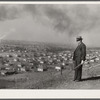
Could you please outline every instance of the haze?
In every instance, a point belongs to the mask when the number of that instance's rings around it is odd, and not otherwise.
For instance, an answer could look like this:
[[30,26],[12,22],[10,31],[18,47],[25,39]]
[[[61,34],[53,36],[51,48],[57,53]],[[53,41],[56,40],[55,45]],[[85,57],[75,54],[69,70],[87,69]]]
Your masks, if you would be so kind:
[[74,46],[76,45],[75,38],[77,35],[81,35],[84,39],[84,43],[89,47],[100,47],[100,43],[99,45],[100,39],[100,5],[98,4],[74,4],[57,4],[59,5],[51,4],[45,4],[47,5],[41,4],[43,5],[35,4],[26,4],[14,5],[16,4],[11,5],[7,5],[1,4],[0,7],[0,39],[17,40],[37,41],[41,42],[45,42],[56,43],[65,44],[69,46]]

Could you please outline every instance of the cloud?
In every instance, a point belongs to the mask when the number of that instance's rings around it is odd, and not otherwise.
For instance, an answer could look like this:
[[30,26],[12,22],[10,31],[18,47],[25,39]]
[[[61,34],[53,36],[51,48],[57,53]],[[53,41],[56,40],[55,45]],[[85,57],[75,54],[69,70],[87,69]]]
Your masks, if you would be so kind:
[[[84,33],[86,31],[90,31],[91,29],[96,27],[99,23],[100,19],[99,20],[100,14],[97,13],[97,11],[99,12],[97,8],[100,8],[100,6],[95,7],[94,5],[91,6],[85,5],[87,4],[75,5],[52,5],[48,4],[46,5],[32,4],[28,4],[26,5],[1,5],[0,8],[0,19],[1,21],[8,20],[12,20],[23,16],[24,17],[26,13],[32,16],[35,20],[40,22],[42,24],[47,26],[48,24],[48,27],[52,27],[58,33],[63,33],[71,35],[76,35],[82,33]],[[94,6],[94,9],[92,9],[93,7]]]
[[94,28],[99,24],[98,21],[100,20],[98,16],[100,16],[100,14],[99,14],[96,12],[97,16],[96,17],[95,12],[96,11],[97,11],[98,6],[97,8],[94,8],[94,13],[91,8],[94,6],[89,7],[91,6],[89,6],[84,4],[82,5],[25,5],[25,9],[31,14],[32,14],[33,18],[35,18],[43,24],[44,24],[44,23],[50,27],[51,27],[59,33],[63,33],[71,35],[76,35],[82,33],[86,32],[84,31],[89,31],[93,28]]
[[[34,27],[39,27],[40,30],[42,30],[40,35],[43,34],[43,33],[45,29],[45,36],[48,38],[49,38],[49,35],[50,34],[56,34],[56,35],[51,35],[53,36],[51,37],[56,36],[54,39],[55,41],[57,38],[57,34],[59,37],[61,37],[63,41],[63,38],[65,35],[67,40],[69,37],[69,40],[77,35],[81,35],[85,34],[85,36],[89,36],[91,37],[87,37],[90,38],[92,37],[86,34],[91,34],[92,36],[93,38],[93,34],[99,34],[100,28],[99,29],[100,23],[100,5],[82,4],[26,4],[16,5],[18,4],[7,5],[1,4],[0,7],[0,21],[5,21],[12,20],[21,19],[21,18],[25,20],[26,16],[30,16],[32,19],[29,23],[27,22],[29,25],[33,25],[35,26],[31,26],[31,32],[30,29],[27,24],[26,31],[27,29],[29,34],[30,32],[30,35],[32,30],[32,32],[37,31],[34,29],[38,29],[37,30],[39,29]],[[21,28],[24,27],[25,23],[21,26]],[[46,35],[48,32],[49,34],[48,35]],[[39,32],[38,30],[38,34],[39,36]],[[35,24],[32,24],[33,22]],[[58,40],[60,41],[60,38]],[[20,35],[19,37],[21,38]],[[30,22],[31,24],[29,24]],[[18,29],[17,31],[19,31]],[[39,38],[41,38],[40,36]],[[32,28],[33,27],[35,28]],[[49,29],[49,32],[48,31]],[[25,32],[24,33],[25,35]],[[37,37],[38,39],[38,36]],[[88,42],[88,39],[87,40]]]
[[0,7],[0,21],[11,20],[21,17],[22,12],[24,15],[23,11],[24,13],[23,9],[23,5],[7,5],[1,4]]

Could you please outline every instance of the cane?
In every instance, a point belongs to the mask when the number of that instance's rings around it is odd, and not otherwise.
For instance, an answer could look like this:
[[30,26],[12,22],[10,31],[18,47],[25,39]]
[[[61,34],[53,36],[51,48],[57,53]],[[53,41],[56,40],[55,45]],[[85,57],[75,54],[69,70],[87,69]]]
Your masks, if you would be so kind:
[[96,65],[89,67],[88,69],[94,68],[98,66],[100,66],[100,64],[96,64]]
[[62,65],[61,67],[61,76],[62,74]]
[[[80,64],[71,70],[70,70],[66,76],[67,76],[74,70],[78,68],[82,65],[84,65],[80,63]],[[88,69],[89,69],[99,66],[100,64],[97,64],[97,65],[89,67]],[[61,76],[62,74],[62,69],[61,71]]]
[[[78,68],[82,65],[84,65],[80,63],[80,64],[71,70],[69,71],[67,75],[68,75],[74,70]],[[61,76],[62,74],[62,66],[61,68]]]
[[[69,74],[74,70],[78,68],[82,65],[84,65],[80,63],[79,65],[74,68],[70,71],[69,72],[67,75]],[[90,67],[89,68],[89,69],[99,66],[100,64],[97,64],[97,65]],[[61,76],[63,74],[62,71],[62,66],[61,69]],[[94,57],[89,60],[95,59],[95,57]],[[88,61],[89,63],[91,62],[89,61]]]

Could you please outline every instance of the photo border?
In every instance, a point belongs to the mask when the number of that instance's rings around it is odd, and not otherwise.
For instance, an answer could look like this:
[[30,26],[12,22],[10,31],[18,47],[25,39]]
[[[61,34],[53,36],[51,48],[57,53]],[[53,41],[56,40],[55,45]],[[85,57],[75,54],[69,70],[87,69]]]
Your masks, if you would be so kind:
[[[71,99],[69,100],[99,100],[100,98],[100,90],[46,90],[48,89],[44,90],[28,90],[30,89],[26,90],[27,89],[21,90],[10,90],[12,89],[7,90],[1,89],[0,92],[0,99],[3,100],[1,99],[9,100],[7,99],[17,100],[21,99],[28,100],[32,99],[39,100],[52,100],[54,99],[59,100],[63,99],[67,100]],[[78,1],[83,2],[94,2],[98,3],[96,2],[99,1],[100,4],[100,0],[95,0],[96,1],[92,0],[0,0],[0,2],[8,3],[12,2],[16,2],[16,3],[20,1],[20,2],[24,3],[22,2],[36,2],[34,3],[38,2],[36,3],[41,2],[53,2],[57,3],[58,1],[63,2],[63,1],[66,2],[80,2]]]

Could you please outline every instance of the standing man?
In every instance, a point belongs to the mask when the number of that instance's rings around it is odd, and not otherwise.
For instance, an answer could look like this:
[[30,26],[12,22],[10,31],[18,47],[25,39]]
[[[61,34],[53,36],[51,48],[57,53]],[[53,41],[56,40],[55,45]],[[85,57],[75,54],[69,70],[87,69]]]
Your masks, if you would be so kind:
[[[86,45],[82,42],[83,38],[80,36],[79,35],[76,39],[76,40],[78,43],[78,45],[74,52],[73,58],[74,64],[74,65],[76,69],[75,68],[75,72],[74,81],[78,81],[76,82],[81,81],[82,73],[82,65],[83,65],[86,58]],[[76,67],[79,65],[80,64],[81,64],[77,69]]]

